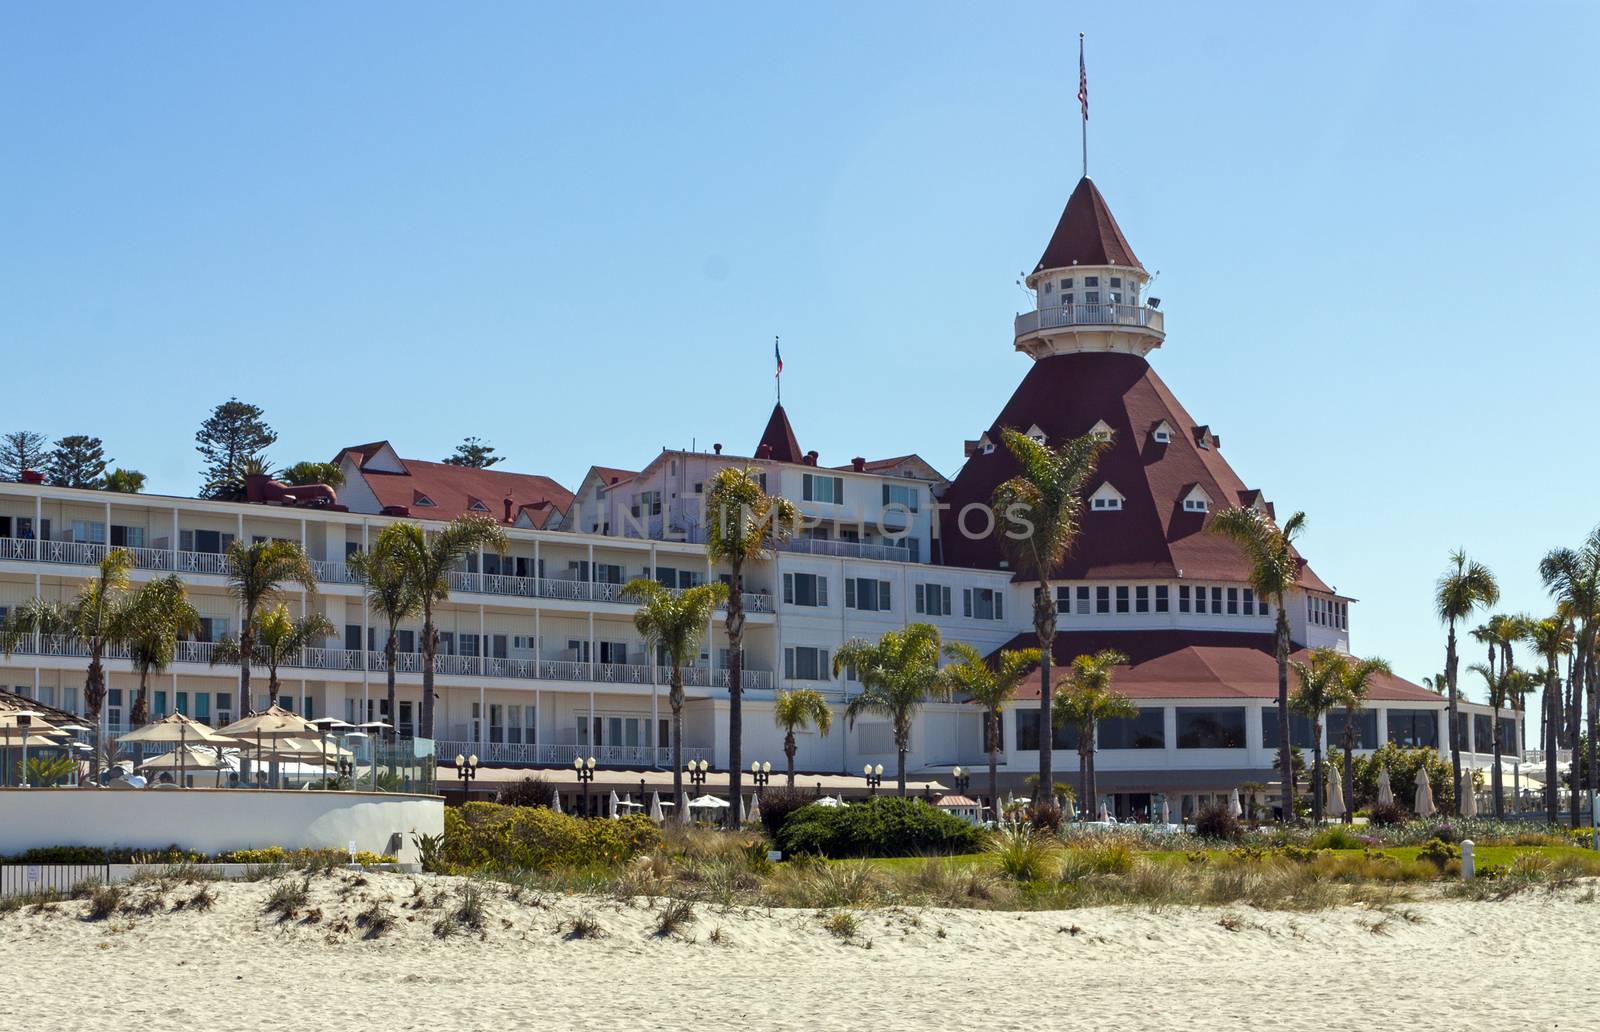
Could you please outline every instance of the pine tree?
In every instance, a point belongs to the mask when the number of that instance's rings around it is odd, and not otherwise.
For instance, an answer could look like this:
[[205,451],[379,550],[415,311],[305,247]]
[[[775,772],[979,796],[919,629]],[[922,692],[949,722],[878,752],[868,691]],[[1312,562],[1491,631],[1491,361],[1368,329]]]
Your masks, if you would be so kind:
[[46,440],[43,434],[24,430],[6,433],[0,440],[0,480],[19,481],[24,471],[41,469],[47,456],[45,449]]
[[503,456],[496,456],[494,447],[482,442],[480,438],[473,436],[465,439],[456,449],[454,453],[441,461],[452,466],[484,469],[503,461]]
[[98,490],[104,488],[106,471],[111,460],[104,455],[102,439],[85,435],[69,435],[56,441],[47,461],[45,471],[50,484],[57,486]]
[[204,479],[201,490],[202,497],[217,498],[240,490],[247,469],[264,463],[264,451],[277,440],[277,435],[263,419],[263,410],[257,406],[242,402],[235,397],[217,406],[203,424],[196,436],[197,450],[205,460]]

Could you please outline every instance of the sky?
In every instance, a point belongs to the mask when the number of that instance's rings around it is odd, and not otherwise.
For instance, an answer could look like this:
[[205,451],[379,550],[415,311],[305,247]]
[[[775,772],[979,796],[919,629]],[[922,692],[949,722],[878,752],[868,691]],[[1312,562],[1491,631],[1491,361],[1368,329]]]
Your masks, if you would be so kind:
[[200,483],[193,434],[211,407],[233,395],[262,406],[280,437],[269,456],[281,466],[385,438],[405,457],[441,459],[467,434],[495,444],[511,469],[549,474],[573,488],[591,463],[637,467],[664,446],[752,449],[773,403],[772,338],[783,337],[785,403],[802,444],[827,462],[915,452],[954,476],[963,442],[992,422],[1030,361],[1011,349],[1011,317],[1032,304],[1016,281],[1037,259],[1080,172],[1075,42],[1087,33],[1090,171],[1157,285],[1170,334],[1151,362],[1197,420],[1219,432],[1233,467],[1284,511],[1308,513],[1304,550],[1326,581],[1355,598],[1351,646],[1417,681],[1443,667],[1444,634],[1431,612],[1432,588],[1451,548],[1462,547],[1499,575],[1503,611],[1549,612],[1536,560],[1600,523],[1592,415],[1599,368],[1590,304],[1600,227],[1593,58],[1600,8],[1587,4],[1100,5],[826,4],[569,5],[357,3],[6,5],[0,26],[0,428],[100,435],[117,463],[146,471],[151,492],[192,494]]

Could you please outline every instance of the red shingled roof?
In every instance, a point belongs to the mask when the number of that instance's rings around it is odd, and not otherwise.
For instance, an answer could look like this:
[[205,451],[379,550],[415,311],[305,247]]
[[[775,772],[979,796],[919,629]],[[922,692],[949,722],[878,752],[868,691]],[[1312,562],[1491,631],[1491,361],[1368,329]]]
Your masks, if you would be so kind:
[[[770,458],[775,461],[790,463],[800,463],[803,457],[794,432],[782,404],[775,405],[768,422],[755,451],[756,458]],[[763,446],[769,451],[763,453]]]
[[[366,463],[382,444],[348,449],[362,454],[361,474],[382,507],[406,506],[413,518],[448,520],[476,510],[498,522],[505,521],[504,499],[512,499],[512,517],[525,510],[536,527],[543,527],[557,511],[566,512],[574,498],[571,492],[549,477],[459,466],[413,459],[400,460],[407,472],[401,473],[367,468]],[[433,501],[433,506],[417,506],[421,496]],[[482,503],[483,510],[471,509],[474,500]]]
[[1067,268],[1073,265],[1118,265],[1143,269],[1100,193],[1089,178],[1083,177],[1070,197],[1056,228],[1035,270]]
[[[1074,657],[1110,648],[1129,656],[1131,664],[1114,668],[1113,688],[1132,699],[1275,699],[1277,694],[1277,668],[1271,634],[1169,630],[1057,631],[1053,651],[1053,678],[1058,688],[1067,676],[1066,668]],[[1376,701],[1437,702],[1440,696],[1395,675],[1379,675],[1372,684],[1369,697]],[[1018,698],[1038,699],[1041,675],[1037,669],[1019,687]],[[1037,648],[1037,638],[1031,633],[1016,636],[1003,649]],[[1290,657],[1300,663],[1308,662],[1309,651],[1301,648]]]
[[[1203,530],[1207,515],[1183,510],[1183,498],[1197,484],[1209,495],[1214,509],[1230,506],[1251,494],[1213,444],[1202,449],[1186,429],[1197,425],[1143,357],[1113,353],[1080,353],[1046,357],[1036,361],[987,434],[998,445],[992,454],[972,453],[944,495],[940,539],[943,561],[950,565],[996,569],[1005,558],[993,536],[974,540],[960,533],[956,516],[968,503],[988,504],[996,486],[1016,473],[1016,461],[1001,443],[1000,427],[1026,430],[1035,423],[1053,444],[1086,433],[1101,419],[1114,431],[1113,445],[1102,454],[1097,475],[1090,480],[1085,496],[1107,481],[1125,497],[1121,511],[1084,512],[1080,537],[1071,555],[1055,570],[1054,579],[1175,578],[1245,582],[1250,568],[1235,544]],[[1151,430],[1164,420],[1177,431],[1165,445],[1154,442]],[[1330,590],[1309,567],[1302,567],[1301,585],[1317,590]],[[979,522],[971,516],[967,524],[977,529]]]

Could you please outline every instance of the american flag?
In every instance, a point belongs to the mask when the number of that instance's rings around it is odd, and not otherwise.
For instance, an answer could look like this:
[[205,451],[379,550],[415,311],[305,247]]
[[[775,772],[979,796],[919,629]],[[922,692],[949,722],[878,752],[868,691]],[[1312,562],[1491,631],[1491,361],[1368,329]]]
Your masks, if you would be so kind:
[[1083,120],[1088,121],[1088,95],[1086,71],[1083,49],[1083,41],[1080,33],[1080,76],[1078,92],[1078,98],[1081,108]]
[[776,368],[775,377],[780,376],[783,370],[783,361],[781,355],[781,351],[779,347],[779,338],[775,337],[774,347],[775,351]]

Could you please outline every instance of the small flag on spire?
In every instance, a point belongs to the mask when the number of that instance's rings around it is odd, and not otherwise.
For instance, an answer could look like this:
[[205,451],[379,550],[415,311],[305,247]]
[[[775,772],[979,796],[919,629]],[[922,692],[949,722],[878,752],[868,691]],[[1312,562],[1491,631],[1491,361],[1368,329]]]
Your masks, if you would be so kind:
[[1077,97],[1080,103],[1083,121],[1088,121],[1088,94],[1086,70],[1083,45],[1084,35],[1080,32],[1080,79]]
[[775,335],[774,344],[776,368],[775,377],[780,376],[784,367],[779,346],[779,338]]

